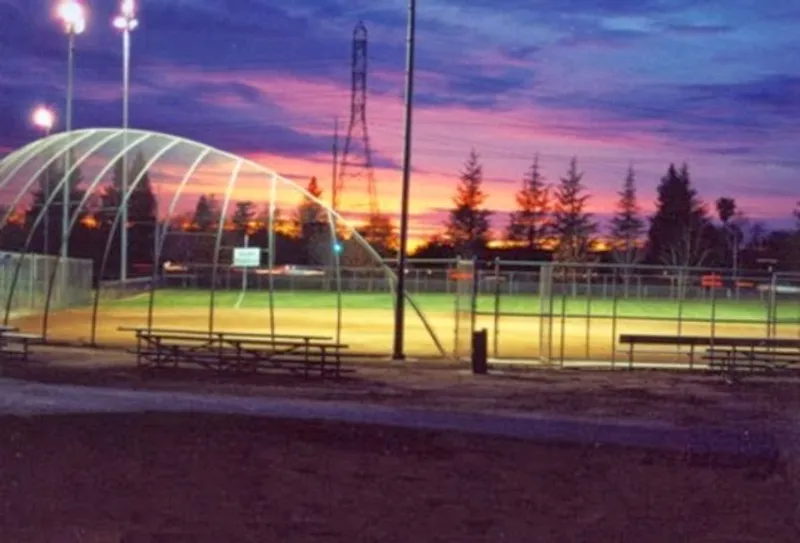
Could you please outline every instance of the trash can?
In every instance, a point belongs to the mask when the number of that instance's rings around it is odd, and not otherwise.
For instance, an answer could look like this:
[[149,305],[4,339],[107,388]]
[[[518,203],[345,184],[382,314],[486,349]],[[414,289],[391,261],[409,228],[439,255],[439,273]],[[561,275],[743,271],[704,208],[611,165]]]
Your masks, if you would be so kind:
[[487,360],[487,343],[488,334],[486,328],[473,332],[472,339],[472,347],[471,356],[472,370],[474,374],[486,374],[488,369]]

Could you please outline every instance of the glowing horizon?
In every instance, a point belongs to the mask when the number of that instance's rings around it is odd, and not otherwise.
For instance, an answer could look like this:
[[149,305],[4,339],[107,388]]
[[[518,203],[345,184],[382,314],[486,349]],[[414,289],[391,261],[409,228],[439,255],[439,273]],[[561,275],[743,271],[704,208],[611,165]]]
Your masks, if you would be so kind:
[[[688,162],[699,196],[710,205],[720,196],[734,197],[747,215],[776,227],[788,225],[799,193],[800,162],[795,158],[798,130],[793,121],[800,109],[800,70],[781,53],[798,40],[787,24],[800,16],[778,8],[758,9],[737,3],[719,7],[686,7],[685,3],[669,0],[656,7],[590,0],[564,5],[555,1],[529,7],[507,0],[465,2],[435,0],[419,9],[418,66],[415,97],[411,236],[415,244],[442,227],[464,161],[473,146],[481,157],[495,233],[502,233],[522,179],[537,153],[544,177],[555,183],[574,154],[592,197],[588,208],[602,220],[610,215],[629,164],[636,168],[640,203],[645,214],[652,212],[656,185],[671,163]],[[243,14],[200,0],[192,4],[142,2],[137,13],[140,24],[132,43],[131,126],[181,135],[260,163],[303,185],[316,176],[329,200],[334,119],[339,118],[340,150],[348,128],[351,36],[355,23],[363,19],[369,31],[368,119],[381,209],[396,219],[399,208],[400,166],[402,156],[404,9],[393,3],[296,0],[290,5],[265,1],[260,9]],[[11,31],[0,38],[8,59],[0,84],[10,106],[0,112],[0,149],[12,149],[40,136],[28,117],[34,104],[63,107],[65,38],[48,5],[12,0],[6,14]],[[118,5],[88,2],[93,17],[77,41],[75,127],[119,125],[121,117],[121,49],[119,35],[110,24]],[[346,186],[340,209],[355,217],[367,209],[363,185]],[[153,173],[162,197],[170,193],[171,176]],[[222,192],[217,179],[209,172],[203,192]],[[242,190],[243,200],[266,201],[255,187]]]

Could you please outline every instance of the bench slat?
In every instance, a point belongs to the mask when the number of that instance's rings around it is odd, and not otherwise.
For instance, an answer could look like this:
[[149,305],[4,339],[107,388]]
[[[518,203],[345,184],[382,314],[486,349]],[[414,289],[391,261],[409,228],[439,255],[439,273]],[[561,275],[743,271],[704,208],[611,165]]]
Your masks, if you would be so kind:
[[320,336],[288,336],[247,333],[214,332],[191,330],[140,328],[129,328],[125,330],[134,332],[137,342],[136,354],[139,365],[145,367],[176,367],[180,364],[193,364],[217,371],[230,370],[234,371],[285,370],[296,372],[302,370],[307,377],[312,366],[318,368],[320,375],[333,374],[340,376],[341,364],[340,351],[348,349],[348,345],[331,342],[332,338]]

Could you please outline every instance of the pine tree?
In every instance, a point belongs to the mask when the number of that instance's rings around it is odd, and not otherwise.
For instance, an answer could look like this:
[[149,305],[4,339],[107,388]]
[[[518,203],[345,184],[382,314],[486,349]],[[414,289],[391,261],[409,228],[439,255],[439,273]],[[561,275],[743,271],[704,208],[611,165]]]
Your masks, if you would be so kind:
[[795,227],[788,244],[788,255],[787,260],[789,269],[796,271],[800,271],[800,201],[798,201],[794,210],[792,211],[796,222]]
[[130,265],[139,264],[152,264],[154,257],[154,245],[157,226],[157,203],[145,158],[142,152],[137,152],[130,164],[129,170],[128,181],[131,190],[128,202],[128,261]]
[[472,149],[460,177],[460,182],[456,190],[456,196],[452,199],[455,206],[450,212],[450,216],[446,226],[446,235],[456,251],[462,258],[471,258],[479,255],[487,246],[489,239],[489,219],[492,213],[483,207],[487,197],[482,189],[483,177],[483,171],[477,153]]
[[516,201],[518,208],[515,212],[511,213],[507,236],[510,241],[524,242],[529,249],[537,249],[541,247],[548,230],[548,218],[550,210],[550,199],[549,188],[540,172],[538,156],[537,154],[529,171],[523,180],[522,187],[516,195]]
[[645,229],[644,221],[641,216],[641,212],[637,197],[635,172],[632,166],[629,166],[622,190],[618,193],[619,197],[616,213],[611,221],[611,229],[610,233],[613,246],[613,254],[616,261],[621,264],[632,265],[636,263],[641,259],[640,242]]
[[388,215],[379,213],[370,215],[366,224],[357,230],[359,233],[376,252],[383,257],[389,257],[393,255],[398,248],[399,241],[393,223]]
[[236,231],[241,239],[246,234],[250,234],[253,230],[252,226],[255,216],[255,211],[253,201],[241,201],[235,203],[235,209],[232,218],[232,222]]
[[62,210],[63,206],[63,195],[66,188],[69,192],[69,199],[67,211],[69,225],[76,217],[75,224],[79,224],[86,215],[86,210],[81,210],[78,214],[78,208],[85,194],[79,187],[83,179],[80,167],[76,166],[74,156],[70,163],[70,175],[66,187],[62,185],[65,176],[64,161],[58,160],[51,162],[37,179],[38,187],[34,192],[30,207],[26,210],[25,225],[27,230],[32,229],[41,212],[41,217],[32,238],[31,247],[49,254],[54,254],[60,251],[63,224]]
[[[738,267],[738,248],[743,239],[743,231],[742,224],[743,218],[737,207],[736,201],[732,198],[724,197],[719,197],[715,203],[715,208],[719,219],[722,224],[722,236],[727,247],[731,255],[731,264],[735,272]],[[738,221],[734,220],[738,217]]]
[[307,194],[303,196],[302,200],[294,215],[295,230],[298,235],[298,240],[305,255],[304,263],[314,265],[327,265],[332,257],[333,241],[327,218],[327,212],[320,202],[322,197],[322,191],[316,178],[312,176],[306,189]]
[[656,214],[652,217],[648,237],[648,259],[651,263],[685,267],[703,265],[711,255],[710,223],[705,205],[701,202],[692,187],[687,164],[683,165],[679,172],[672,163],[658,188],[658,198],[656,204]]
[[199,197],[193,214],[192,225],[198,230],[202,232],[206,232],[210,231],[215,223],[219,220],[220,214],[220,206],[216,198],[213,194],[205,195]]
[[[128,167],[127,186],[129,193],[127,205],[128,225],[146,224],[151,228],[155,219],[157,203],[148,172],[144,155],[139,151],[131,161]],[[100,214],[102,223],[108,225],[112,224],[117,214],[121,212],[124,198],[123,191],[123,159],[118,159],[113,166],[111,182],[102,193]],[[121,229],[121,224],[117,227]]]
[[592,219],[592,215],[584,210],[590,197],[582,183],[583,173],[578,171],[577,158],[573,157],[570,164],[566,177],[561,177],[554,195],[553,217],[552,226],[558,245],[555,256],[557,261],[568,262],[581,262],[587,260],[597,226]]

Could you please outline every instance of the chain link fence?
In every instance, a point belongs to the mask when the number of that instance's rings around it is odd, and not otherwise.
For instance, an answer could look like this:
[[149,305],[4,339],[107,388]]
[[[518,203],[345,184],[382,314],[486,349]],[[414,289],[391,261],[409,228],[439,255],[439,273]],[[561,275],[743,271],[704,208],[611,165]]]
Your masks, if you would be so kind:
[[88,259],[69,258],[60,262],[56,268],[59,257],[52,255],[28,254],[9,252],[0,252],[0,301],[3,305],[2,309],[10,318],[35,313],[42,313],[47,307],[48,290],[50,293],[49,310],[54,310],[88,305],[92,301],[93,289],[93,262]]

